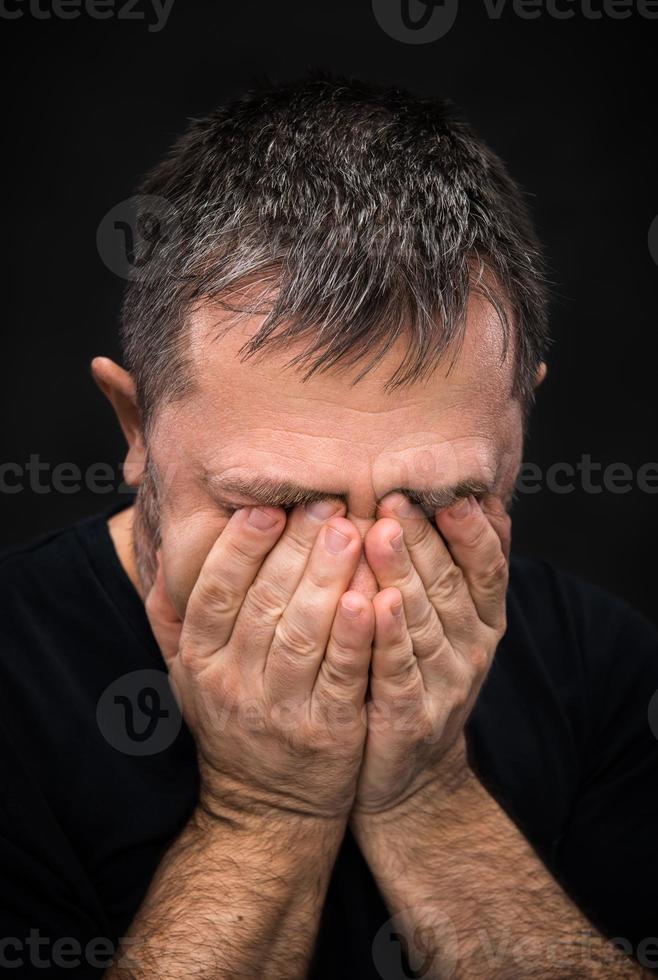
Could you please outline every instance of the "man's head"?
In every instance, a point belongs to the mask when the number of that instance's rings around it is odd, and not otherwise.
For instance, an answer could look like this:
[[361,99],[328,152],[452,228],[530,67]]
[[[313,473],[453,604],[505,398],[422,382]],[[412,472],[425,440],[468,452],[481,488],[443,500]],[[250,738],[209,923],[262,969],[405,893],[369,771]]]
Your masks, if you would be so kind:
[[[273,483],[288,484],[281,503],[294,504],[298,487],[344,497],[348,516],[367,527],[376,517],[377,501],[392,489],[403,488],[413,496],[425,491],[479,492],[509,499],[520,457],[523,423],[541,367],[547,332],[540,254],[520,192],[499,161],[445,103],[349,82],[319,78],[257,91],[194,123],[140,188],[142,194],[163,199],[177,232],[147,243],[149,259],[127,289],[122,335],[127,373],[103,359],[96,364],[97,377],[117,408],[130,445],[128,468],[138,489],[137,557],[143,585],[152,578],[154,550],[161,546],[171,595],[182,609],[201,564],[233,507],[267,498]],[[375,591],[371,573],[363,566],[353,586]]]

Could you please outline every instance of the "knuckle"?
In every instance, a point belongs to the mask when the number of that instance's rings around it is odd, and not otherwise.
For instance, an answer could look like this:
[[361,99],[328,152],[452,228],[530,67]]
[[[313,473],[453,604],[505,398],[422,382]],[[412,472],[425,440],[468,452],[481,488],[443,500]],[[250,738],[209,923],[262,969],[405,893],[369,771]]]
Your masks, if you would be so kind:
[[395,681],[397,694],[400,700],[411,699],[416,691],[418,670],[418,666],[414,656],[413,651],[408,644],[403,647],[398,649],[397,656],[390,658],[394,661],[394,666],[390,673],[391,678]]
[[405,538],[408,544],[412,544],[416,546],[434,545],[436,538],[436,531],[430,522],[424,516],[408,522],[404,529]]
[[339,632],[335,630],[332,633],[329,648],[337,657],[344,658],[353,658],[354,652],[360,648],[362,643],[358,637],[351,631],[343,631]]
[[314,655],[316,648],[316,642],[305,626],[292,619],[283,617],[278,623],[275,632],[275,643],[279,651],[295,659],[304,659]]
[[414,631],[416,639],[420,642],[433,640],[437,640],[437,631],[442,632],[438,617],[431,603],[426,603],[415,631]]
[[488,670],[490,657],[488,648],[485,643],[474,644],[469,653],[469,662],[471,670],[471,680],[473,681],[484,676]]
[[471,691],[470,685],[456,689],[453,693],[451,701],[451,715],[461,718],[468,712],[470,705],[470,700],[469,696]]
[[314,540],[304,536],[301,523],[296,521],[289,521],[283,536],[282,541],[286,547],[291,551],[296,558],[305,561],[308,559],[309,554],[314,542]]
[[457,673],[452,691],[451,702],[453,710],[461,711],[467,707],[475,681],[475,672],[471,664],[463,663]]
[[493,588],[497,588],[506,583],[508,578],[508,564],[502,552],[488,562],[479,573],[480,580],[486,586]]
[[403,596],[406,594],[414,594],[418,585],[418,574],[413,563],[410,561],[405,569],[392,585],[396,587],[402,592]]
[[254,716],[243,709],[246,702],[244,691],[238,677],[234,676],[229,676],[218,681],[198,684],[195,699],[203,714],[205,721],[205,732],[209,735],[228,723],[242,727],[254,722]]
[[336,698],[328,685],[324,685],[314,696],[312,710],[314,729],[313,741],[330,757],[338,754],[337,738],[354,728],[357,712],[350,704],[349,700]]
[[329,585],[335,581],[336,571],[323,561],[312,560],[306,569],[304,575],[304,585],[317,593],[324,593]]
[[253,545],[250,539],[246,537],[236,535],[230,537],[226,544],[226,556],[224,560],[230,564],[234,563],[242,567],[250,568],[257,562],[261,561],[263,557],[263,548],[259,549]]
[[470,524],[465,535],[465,543],[468,548],[476,550],[482,546],[486,541],[490,534],[494,534],[493,529],[487,520],[481,514],[481,519],[475,521]]
[[273,735],[294,738],[303,743],[307,726],[307,705],[298,698],[285,698],[278,693],[276,697],[272,697],[271,692],[266,700],[266,708]]
[[428,594],[433,601],[440,602],[445,602],[454,598],[462,588],[464,583],[464,577],[462,571],[453,561],[446,564],[431,584],[428,590]]
[[215,575],[205,573],[200,577],[194,595],[191,599],[191,605],[190,614],[193,619],[199,613],[211,606],[214,614],[218,616],[228,615],[234,612],[240,605],[240,597],[237,591],[231,584]]
[[340,652],[339,650],[333,649],[331,654],[325,657],[323,663],[323,673],[326,681],[330,686],[339,687],[352,683],[358,676],[358,672],[355,667],[354,661]]
[[193,644],[183,643],[180,647],[178,653],[178,659],[183,670],[190,674],[194,674],[201,670],[204,665],[202,659],[197,652]]
[[286,599],[279,587],[273,582],[263,578],[255,580],[248,592],[247,598],[249,612],[259,619],[271,620],[280,618],[286,607]]

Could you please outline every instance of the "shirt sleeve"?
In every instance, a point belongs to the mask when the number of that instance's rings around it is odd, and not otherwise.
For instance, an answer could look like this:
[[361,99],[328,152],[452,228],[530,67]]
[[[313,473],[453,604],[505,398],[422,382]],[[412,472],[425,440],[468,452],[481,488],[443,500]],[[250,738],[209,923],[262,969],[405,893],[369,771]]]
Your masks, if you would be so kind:
[[571,814],[554,855],[556,873],[565,889],[600,931],[636,959],[647,969],[658,974],[658,736],[658,630],[639,613],[624,605],[613,635],[605,638],[594,632],[595,642],[585,651],[587,704],[587,734],[581,765],[579,788]]

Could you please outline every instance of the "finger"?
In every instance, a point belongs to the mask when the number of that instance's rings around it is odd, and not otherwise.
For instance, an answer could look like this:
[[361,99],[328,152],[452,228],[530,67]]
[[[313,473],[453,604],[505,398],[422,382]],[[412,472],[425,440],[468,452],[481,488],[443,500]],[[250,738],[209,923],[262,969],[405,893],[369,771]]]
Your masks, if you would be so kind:
[[476,613],[473,600],[462,572],[456,564],[446,543],[420,507],[414,504],[401,493],[395,492],[384,498],[379,505],[379,514],[392,517],[399,523],[403,531],[405,547],[429,598],[449,638],[458,644],[468,641],[468,633],[476,623]]
[[[398,522],[388,518],[381,518],[369,529],[365,538],[365,549],[368,562],[376,577],[381,589],[396,588],[402,593],[407,628],[413,644],[414,653],[422,668],[424,661],[430,665],[436,662],[437,654],[445,648],[447,629],[438,614],[405,546],[403,532]],[[472,616],[475,620],[475,613],[471,603]],[[451,597],[455,606],[456,599]]]
[[183,642],[191,641],[198,655],[211,655],[224,646],[230,637],[236,617],[248,590],[266,556],[281,535],[285,525],[285,512],[278,508],[240,508],[233,514],[207,556],[187,604],[182,637]]
[[480,505],[484,513],[496,532],[501,542],[501,546],[506,559],[509,562],[511,546],[511,521],[510,516],[506,508],[501,499],[492,495],[487,495],[480,501]]
[[277,623],[265,667],[264,682],[273,698],[302,698],[310,695],[327,646],[338,603],[355,572],[362,551],[361,536],[350,520],[340,517],[331,519],[319,534],[300,582]]
[[363,706],[368,685],[374,630],[375,615],[372,603],[363,595],[354,591],[347,591],[342,597],[336,610],[327,647],[316,676],[312,697],[325,711],[327,707],[337,710],[345,703],[353,712],[360,712]]
[[231,641],[242,662],[252,664],[263,672],[268,652],[274,638],[276,628],[287,606],[299,585],[320,532],[330,518],[344,513],[344,503],[326,500],[293,509],[288,518],[285,530],[276,546],[267,556],[249,589],[236,619]]
[[456,562],[464,574],[480,620],[496,631],[503,631],[505,627],[505,598],[508,580],[508,565],[500,539],[475,498],[471,496],[446,509],[437,513],[437,524]]
[[153,633],[168,667],[178,652],[182,623],[171,602],[166,586],[160,554],[158,552],[157,559],[158,565],[155,580],[145,600],[145,608]]
[[373,600],[375,615],[375,632],[371,668],[371,691],[373,699],[386,696],[391,689],[391,682],[400,682],[418,671],[418,661],[414,655],[413,644],[406,623],[402,593],[396,588],[387,588],[376,594]]

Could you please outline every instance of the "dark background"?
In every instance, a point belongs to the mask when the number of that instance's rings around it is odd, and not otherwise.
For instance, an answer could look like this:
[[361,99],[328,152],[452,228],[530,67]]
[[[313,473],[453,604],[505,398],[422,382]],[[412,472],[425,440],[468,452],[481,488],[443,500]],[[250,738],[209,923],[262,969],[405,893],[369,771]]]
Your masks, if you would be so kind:
[[[555,293],[549,377],[539,395],[524,458],[546,468],[558,461],[576,464],[585,453],[603,467],[623,461],[635,475],[643,462],[658,461],[655,348],[658,269],[648,248],[648,229],[657,213],[655,84],[658,23],[635,12],[626,20],[586,17],[521,19],[508,4],[499,20],[490,18],[480,0],[461,0],[456,23],[447,35],[432,43],[412,45],[392,39],[376,24],[370,0],[289,0],[225,3],[176,0],[164,30],[150,33],[146,21],[39,18],[18,0],[7,0],[7,6],[25,11],[21,19],[0,19],[4,103],[3,206],[3,460],[25,465],[33,453],[51,468],[64,461],[84,469],[99,460],[119,468],[123,442],[109,409],[91,381],[88,364],[95,353],[118,357],[116,337],[122,281],[102,263],[95,236],[103,215],[131,194],[136,181],[160,156],[190,116],[202,114],[264,75],[283,80],[315,66],[452,97],[525,186],[549,257]],[[658,492],[588,493],[577,484],[571,493],[521,494],[514,510],[517,550],[544,556],[624,596],[658,620],[654,556]],[[0,492],[0,545],[10,545],[93,512],[117,498],[111,494],[40,492],[28,487],[17,493]]]

